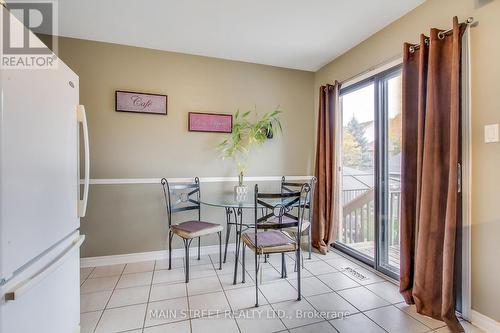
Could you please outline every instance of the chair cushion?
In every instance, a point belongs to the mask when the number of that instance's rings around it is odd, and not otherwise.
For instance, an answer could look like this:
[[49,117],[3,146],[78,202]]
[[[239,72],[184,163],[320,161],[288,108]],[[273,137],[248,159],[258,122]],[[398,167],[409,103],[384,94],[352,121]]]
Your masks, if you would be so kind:
[[296,251],[296,242],[286,234],[280,231],[274,230],[269,231],[265,231],[257,232],[257,248],[255,245],[255,234],[252,232],[244,233],[241,238],[246,245],[254,251],[256,251],[259,253],[268,253],[285,252]]
[[183,238],[188,239],[195,238],[206,235],[218,232],[223,230],[222,226],[218,224],[208,222],[193,220],[195,221],[188,221],[177,224],[171,226],[171,231],[176,234]]

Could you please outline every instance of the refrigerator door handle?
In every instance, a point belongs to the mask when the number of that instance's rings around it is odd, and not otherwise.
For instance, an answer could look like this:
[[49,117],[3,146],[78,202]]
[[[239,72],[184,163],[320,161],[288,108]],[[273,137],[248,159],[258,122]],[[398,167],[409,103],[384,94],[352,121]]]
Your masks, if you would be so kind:
[[35,286],[59,267],[68,257],[75,249],[79,248],[85,239],[85,235],[81,235],[76,239],[75,239],[67,249],[58,257],[48,265],[44,268],[31,277],[22,282],[15,287],[9,292],[5,293],[4,298],[6,302],[13,301],[18,299],[29,290]]
[[83,199],[79,199],[78,210],[78,217],[85,217],[86,213],[88,198],[90,179],[90,166],[89,145],[88,128],[86,114],[84,105],[77,105],[77,117],[78,121],[82,124],[83,133],[84,153],[84,178],[83,187],[84,185],[83,194]]

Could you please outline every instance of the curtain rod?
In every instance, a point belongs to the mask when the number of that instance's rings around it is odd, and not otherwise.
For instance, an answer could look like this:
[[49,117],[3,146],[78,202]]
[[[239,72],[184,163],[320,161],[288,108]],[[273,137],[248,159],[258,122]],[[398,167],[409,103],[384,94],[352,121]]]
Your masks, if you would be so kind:
[[[440,39],[444,39],[444,37],[454,31],[452,30],[454,29],[447,29],[449,30],[442,31],[438,33],[438,38]],[[409,47],[409,52],[412,53],[413,53],[420,48],[420,44],[414,44]],[[462,22],[461,23],[461,24],[465,24],[469,26],[474,23],[474,18],[472,17],[468,17],[466,21]],[[425,38],[425,40],[424,40],[426,45],[429,45],[429,38]]]
[[341,86],[349,82],[359,78],[382,67],[388,65],[401,59],[402,59],[402,54],[400,53],[375,65],[374,65],[367,69],[355,75],[345,79],[340,82]]
[[[396,61],[397,60],[402,58],[402,52],[401,54],[396,55],[377,64],[367,69],[362,72],[341,81],[340,80],[340,84],[343,85],[347,83],[365,75],[381,67]],[[470,26],[476,23],[473,17],[469,17],[466,21],[461,23],[465,23]],[[454,29],[450,29],[445,31],[441,31],[438,35],[443,35],[443,39],[445,35],[451,33]],[[412,53],[420,47],[419,43],[414,45],[410,46],[410,51]],[[428,39],[426,39],[426,43],[428,43]],[[413,47],[413,52],[412,50]]]

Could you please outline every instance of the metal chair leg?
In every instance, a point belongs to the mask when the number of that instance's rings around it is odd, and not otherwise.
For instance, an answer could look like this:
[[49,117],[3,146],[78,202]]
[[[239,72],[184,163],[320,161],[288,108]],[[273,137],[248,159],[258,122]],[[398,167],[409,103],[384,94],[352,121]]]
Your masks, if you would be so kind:
[[285,257],[285,253],[283,253],[281,254],[282,260],[282,272],[281,277],[283,278],[287,278],[286,262]]
[[221,231],[218,232],[219,244],[219,270],[222,270],[222,238]]
[[[297,300],[300,301],[301,299],[301,269],[300,264],[297,265],[297,284],[298,296]],[[298,263],[301,257],[300,248],[300,247],[299,248],[296,252],[296,260]]]
[[239,234],[238,230],[236,228],[236,236],[237,234],[236,243],[235,255],[234,272],[233,285],[236,285],[237,281],[238,267],[239,257],[240,241],[238,236]]
[[200,260],[201,244],[201,237],[198,237],[198,255],[197,259]]
[[184,239],[185,253],[185,283],[188,283],[189,281],[189,246],[191,242],[191,240]]
[[231,228],[231,224],[227,224],[226,229],[225,247],[224,254],[224,258],[223,262],[226,263],[227,253],[228,245],[230,236]]
[[171,265],[172,249],[172,242],[173,234],[170,229],[169,232],[169,264],[168,269],[171,270]]
[[259,303],[258,299],[259,297],[258,284],[258,273],[259,267],[258,262],[259,260],[257,252],[255,250],[255,284],[256,300],[255,307],[259,307]]
[[242,283],[245,283],[245,263],[246,255],[245,253],[246,245],[243,241],[242,243]]
[[309,254],[308,259],[311,259],[312,257],[312,250],[311,233],[311,226],[309,226],[308,231],[308,248]]

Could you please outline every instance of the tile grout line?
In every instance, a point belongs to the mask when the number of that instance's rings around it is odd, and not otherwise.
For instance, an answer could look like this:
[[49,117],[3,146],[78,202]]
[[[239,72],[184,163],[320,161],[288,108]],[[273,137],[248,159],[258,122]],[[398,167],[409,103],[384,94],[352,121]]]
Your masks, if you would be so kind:
[[[379,326],[386,331],[382,326],[381,326],[365,313],[366,312],[368,312],[381,309],[384,308],[393,307],[400,311],[404,314],[415,320],[423,325],[431,331],[435,331],[433,330],[435,329],[431,328],[422,322],[412,316],[404,311],[400,309],[394,304],[389,304],[391,305],[382,306],[367,310],[363,312],[362,313],[373,322]],[[428,331],[427,331],[425,332],[430,332]]]
[[[266,298],[266,299],[273,310],[276,314],[276,311],[274,307],[273,308],[273,304],[276,304],[285,302],[294,301],[295,300],[286,300],[278,302],[272,303],[268,300],[264,293],[260,291],[260,287],[259,288],[259,292],[261,292],[264,298]],[[298,291],[291,283],[288,279],[289,278],[284,278],[276,281],[270,282],[272,283],[270,284],[279,282],[285,280],[294,290]],[[305,296],[301,294],[301,299],[306,301],[315,311],[319,313],[317,309],[309,302]],[[288,328],[281,318],[278,317],[285,327],[287,331],[290,331],[290,329],[296,329],[294,328]],[[270,263],[275,269],[279,274],[280,272],[272,263]],[[294,259],[289,256],[286,257],[290,258],[294,263],[295,261]],[[309,271],[308,271],[312,276],[316,276]],[[320,316],[322,319],[326,321],[322,316]],[[285,267],[286,265],[286,259],[285,261]],[[306,326],[308,325],[303,325]],[[335,328],[334,329],[337,331]]]
[[[365,312],[361,312],[362,315],[372,322],[383,330],[383,331],[388,332],[386,329],[372,319],[372,318],[365,314]],[[371,309],[374,310],[376,309]]]
[[[150,298],[153,285],[155,285],[153,282],[155,273],[159,271],[167,270],[169,269],[160,269],[158,270],[154,269],[153,272],[149,297],[147,303],[139,303],[142,304],[147,304],[148,308],[150,303],[160,302],[167,300],[175,300],[179,299],[186,298],[188,305],[188,312],[189,310],[189,301],[188,297],[187,284],[183,282],[177,281],[172,281],[168,283],[156,283],[156,285],[163,284],[169,285],[178,284],[183,284],[186,291],[186,296],[182,296],[164,299],[154,301],[150,301]],[[165,323],[161,323],[145,327],[145,319],[142,330],[148,329],[150,328],[164,326],[172,324],[179,323],[186,321],[190,321],[189,322],[191,328],[190,316],[186,319],[176,320],[169,322]],[[159,260],[155,260],[154,268],[156,268],[156,262]],[[171,268],[174,269],[181,269],[179,268]],[[122,289],[127,289],[126,287]],[[164,260],[166,259],[161,259]]]
[[152,290],[154,275],[155,275],[156,261],[155,259],[153,266],[153,269],[151,278],[151,282],[149,286],[149,290],[148,297],[146,305],[146,309],[144,317],[142,326],[141,331],[143,333],[145,329],[145,324],[147,316],[150,300]]
[[[409,316],[420,323],[427,327],[432,331],[434,331],[443,327],[446,326],[446,323],[443,322],[443,326],[441,326],[437,328],[436,329],[432,328],[426,324],[424,322],[413,316],[409,313],[401,309],[394,304],[391,304],[400,311]],[[432,319],[434,318],[430,317],[428,317]]]
[[90,276],[93,272],[95,268],[96,267],[92,267],[90,272],[82,282],[81,280],[80,287],[80,289],[82,285],[88,280]]
[[127,264],[125,264],[118,279],[117,280],[109,297],[105,305],[99,318],[93,331],[95,333],[99,324],[101,321],[104,314],[116,288],[122,276],[124,271]]
[[[366,312],[382,308],[384,307],[393,306],[393,304],[389,302],[391,304],[383,306],[371,309],[364,311],[362,311],[356,307],[341,295],[337,292],[338,295],[350,304],[360,311],[361,314],[363,315],[383,330],[387,332],[387,330],[380,325],[367,315],[364,313]],[[367,288],[366,288],[365,284],[360,286],[363,287],[372,293],[381,298],[381,297],[376,294]],[[349,278],[353,280],[355,279],[353,279],[346,274],[341,271],[340,272]],[[350,261],[356,264],[356,263],[349,259],[350,258],[345,258],[345,259]],[[325,261],[327,264],[333,267],[332,265]],[[379,283],[381,282],[375,282],[371,284]],[[386,281],[388,280],[383,279]],[[388,300],[383,299],[386,301]]]
[[[359,311],[358,313],[362,314],[363,315],[387,332],[387,331],[371,319],[371,318],[364,314],[364,311],[362,311],[355,306],[336,291],[331,288],[327,285],[327,287],[349,304]],[[332,320],[324,319],[337,331],[338,331],[334,326],[332,322],[331,321],[336,319],[330,319]],[[313,276],[317,278],[319,280],[324,284],[326,285],[317,275],[313,274]],[[344,290],[362,287],[364,287],[365,286],[361,285],[356,287],[343,289]],[[334,267],[327,262],[323,261],[324,262],[328,265],[336,269],[336,267]],[[315,310],[318,311],[317,308],[308,301]],[[354,280],[346,275],[349,279]],[[341,271],[338,272],[342,273]],[[365,287],[366,288],[364,289],[369,289]],[[316,296],[318,295],[313,295]],[[375,309],[370,309],[373,310]]]
[[[343,297],[338,292],[337,294],[341,297],[345,299],[348,303],[352,305],[362,313],[367,318],[385,331],[388,332],[370,317],[369,316],[364,313],[366,312],[376,310],[385,307],[392,306],[401,311],[405,314],[414,319],[428,328],[432,331],[433,329],[426,325],[426,324],[415,318],[408,313],[400,309],[396,306],[394,305],[399,303],[401,302],[395,303],[393,303],[389,301],[378,295],[366,287],[366,286],[375,284],[380,283],[388,282],[394,284],[393,282],[378,274],[375,274],[384,279],[384,281],[379,281],[371,283],[365,285],[361,285],[361,287],[363,287],[375,295],[390,303],[389,305],[379,307],[371,309],[364,311],[362,311],[349,302]],[[343,256],[346,260],[350,261],[355,264],[357,264],[357,262],[355,262],[350,258]],[[350,277],[342,271],[340,271],[340,272],[349,278],[355,281],[355,280]],[[324,261],[324,262],[333,267],[333,266],[328,263],[329,262]],[[353,288],[349,288],[347,289],[351,289]]]
[[[349,304],[359,311],[360,312],[357,312],[362,314],[372,321],[378,326],[382,328],[383,330],[387,332],[386,330],[364,313],[366,311],[363,311],[350,302],[338,292],[334,291],[335,293],[336,294]],[[375,310],[380,308],[392,305],[393,304],[389,304],[383,306],[368,310],[367,311]],[[371,292],[370,290],[362,285],[360,286],[363,287],[369,291]],[[334,326],[333,325],[329,320],[327,320],[330,324],[330,325]],[[358,288],[360,287],[355,287]]]
[[[218,279],[221,286],[222,291],[224,295],[232,313],[232,315],[234,310],[235,311],[230,303],[223,285],[218,274],[216,274],[217,278]],[[239,332],[242,333],[241,330],[241,329],[235,317],[233,316],[233,318],[232,318],[236,325]],[[212,265],[216,271],[215,266],[211,257],[212,256],[209,256],[210,260],[212,263]],[[238,289],[237,287],[236,289]],[[246,272],[245,273],[246,275]]]
[[[272,304],[262,291],[260,289],[258,281],[258,274],[259,272],[257,270],[256,275],[257,280],[254,282],[257,284],[257,288],[260,296],[261,293],[263,298],[264,297],[266,300],[268,304],[274,313],[277,315],[276,311],[272,305]],[[289,332],[289,330],[288,328],[281,318],[278,315],[278,318],[282,324],[285,328],[285,330]],[[287,280],[286,278],[282,278],[278,280],[278,282],[284,280],[289,284],[291,285]],[[275,270],[279,273],[280,273],[275,267],[271,264]],[[257,256],[257,260],[259,260],[261,256]],[[286,258],[285,260],[285,267],[286,265]],[[275,282],[270,282],[273,283],[277,283]],[[292,286],[291,286],[292,288],[294,287]],[[262,280],[261,283],[262,285]]]
[[[333,325],[333,324],[329,322],[327,318],[325,318],[321,315],[319,310],[308,300],[306,296],[302,296],[302,299],[304,299],[320,316],[325,321],[336,331],[339,332]],[[316,275],[311,272],[309,273],[311,273],[313,277],[315,277],[322,282]],[[291,286],[296,290],[297,290],[292,284],[288,281]],[[327,287],[330,289],[331,289],[328,285]],[[308,325],[303,325],[306,326]],[[325,292],[324,294],[326,294]],[[285,326],[286,328],[286,325]]]
[[337,329],[328,322],[328,320],[327,320],[322,317],[319,317],[324,320],[312,323],[306,324],[292,328],[288,329],[289,330],[293,330],[297,329],[311,326],[323,323],[325,322],[330,324],[330,325],[336,332],[340,332]]
[[[383,331],[388,332],[387,330],[386,330],[381,326],[364,313],[366,312],[359,309],[341,295],[338,293],[334,291],[336,294],[349,304],[359,311],[357,314],[360,314],[364,316],[374,323],[376,325],[382,329]],[[388,305],[386,305],[368,310],[367,311],[375,310],[381,308],[386,307],[392,305],[390,304]],[[334,320],[336,320],[336,318],[330,320],[326,320],[335,328],[332,322]]]

